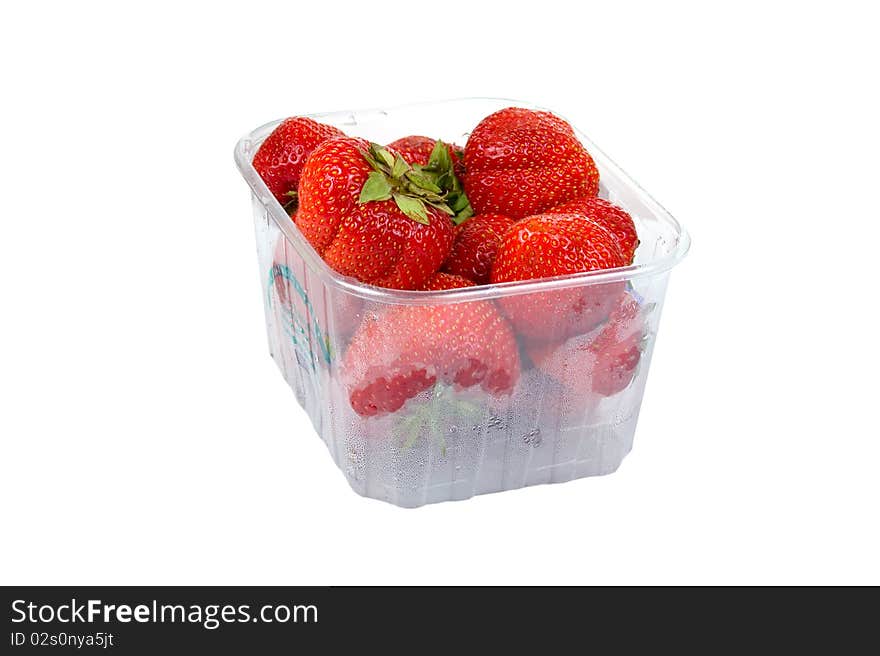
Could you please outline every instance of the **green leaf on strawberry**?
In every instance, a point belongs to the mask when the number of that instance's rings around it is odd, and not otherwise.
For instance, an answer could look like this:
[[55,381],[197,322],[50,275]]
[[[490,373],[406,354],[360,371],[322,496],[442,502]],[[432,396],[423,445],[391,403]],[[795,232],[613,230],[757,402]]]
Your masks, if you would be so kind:
[[458,226],[474,214],[460,181],[454,171],[454,163],[447,144],[438,140],[433,148],[427,166],[419,167],[421,172],[431,179],[438,188],[445,192],[444,199],[446,203],[453,211],[453,222]]
[[422,190],[431,192],[440,195],[445,191],[429,177],[418,171],[413,168],[409,168],[405,174],[407,178],[419,187],[414,191],[418,191]]
[[399,209],[407,216],[415,221],[425,225],[430,224],[424,203],[419,199],[401,194],[395,193],[391,195]]
[[[360,152],[372,169],[363,185],[358,200],[359,204],[393,199],[400,210],[409,218],[425,226],[430,223],[426,204],[439,210],[455,218],[456,212],[445,201],[449,193],[435,182],[436,173],[425,174],[421,167],[415,168],[402,157],[393,155],[390,151],[375,143],[370,143],[369,148]],[[460,200],[457,196],[453,198],[460,207]],[[452,162],[447,153],[446,159]]]
[[447,145],[438,139],[433,149],[429,158],[428,164],[428,168],[441,172],[446,171],[451,171],[453,164]]
[[402,440],[401,451],[405,452],[411,449],[421,437],[425,437],[439,446],[441,458],[447,456],[446,432],[449,426],[456,425],[461,428],[476,426],[482,419],[484,412],[483,407],[471,401],[459,397],[455,392],[453,386],[438,382],[434,387],[429,399],[410,408],[408,414],[397,421],[394,427],[394,432],[399,440]]
[[395,178],[400,178],[410,170],[411,170],[411,166],[400,156],[398,155],[394,162],[391,173],[391,176]]
[[388,150],[375,143],[371,143],[370,150],[371,148],[371,153],[375,159],[383,163],[390,168],[393,168],[395,162],[394,157]]
[[381,201],[390,199],[392,196],[392,188],[386,176],[382,173],[377,171],[373,171],[368,176],[362,188],[358,201],[361,204],[373,201]]
[[365,181],[358,200],[359,204],[393,198],[397,206],[407,217],[424,225],[429,223],[426,204],[449,215],[455,225],[459,225],[474,214],[461,183],[454,171],[455,162],[448,145],[441,141],[436,141],[426,165],[411,165],[399,154],[395,154],[378,144],[370,143],[368,149],[362,151],[363,156],[373,170]]
[[441,202],[437,202],[426,199],[422,202],[424,202],[455,218],[455,212],[445,203]]
[[298,203],[298,194],[296,190],[287,191],[283,196],[286,200],[282,203],[282,207],[290,214],[294,213],[297,207]]
[[453,208],[455,215],[453,221],[456,225],[460,225],[470,218],[475,215],[469,202],[462,192]]

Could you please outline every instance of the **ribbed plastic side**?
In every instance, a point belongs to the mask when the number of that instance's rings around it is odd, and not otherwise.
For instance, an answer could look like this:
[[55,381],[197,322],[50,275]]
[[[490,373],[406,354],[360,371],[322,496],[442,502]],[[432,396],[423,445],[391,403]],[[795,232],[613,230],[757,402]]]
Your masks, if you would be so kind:
[[645,313],[645,333],[635,377],[625,389],[608,397],[592,395],[585,399],[525,360],[522,377],[511,395],[494,397],[478,389],[457,390],[440,385],[409,401],[399,412],[380,417],[361,418],[353,410],[339,376],[340,359],[359,321],[376,319],[385,310],[374,301],[366,303],[337,288],[325,285],[322,276],[308,267],[275,224],[266,209],[255,196],[253,205],[269,345],[273,359],[355,492],[407,508],[539,484],[556,483],[614,472],[631,448],[660,317],[668,273],[630,281],[628,289]]

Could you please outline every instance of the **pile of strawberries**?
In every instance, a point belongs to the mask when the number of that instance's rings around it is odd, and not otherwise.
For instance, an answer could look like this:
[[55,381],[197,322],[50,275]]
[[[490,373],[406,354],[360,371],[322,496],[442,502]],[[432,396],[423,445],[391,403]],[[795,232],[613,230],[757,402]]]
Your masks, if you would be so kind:
[[[287,119],[263,142],[252,163],[276,199],[284,206],[303,235],[331,268],[366,284],[402,290],[444,290],[552,277],[630,265],[639,242],[634,223],[628,212],[599,197],[599,173],[594,162],[567,122],[548,112],[509,107],[484,118],[472,131],[464,148],[421,136],[407,136],[385,146],[343,134],[339,129],[301,116]],[[490,395],[508,394],[515,388],[522,367],[532,364],[580,396],[610,396],[624,389],[633,379],[645,330],[643,312],[623,281],[503,295],[496,301],[428,302],[424,305],[387,305],[377,319],[360,321],[353,331],[341,368],[353,409],[364,417],[398,411],[409,399],[440,382],[462,388],[479,385]]]

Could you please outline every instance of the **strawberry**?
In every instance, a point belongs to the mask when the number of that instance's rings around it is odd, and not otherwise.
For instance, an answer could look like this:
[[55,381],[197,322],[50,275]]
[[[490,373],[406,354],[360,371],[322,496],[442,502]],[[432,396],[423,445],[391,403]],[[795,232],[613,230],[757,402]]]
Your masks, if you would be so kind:
[[461,288],[474,286],[474,282],[461,276],[443,272],[438,272],[431,277],[421,289],[424,291],[437,291]]
[[641,357],[641,348],[646,332],[645,317],[638,304],[628,293],[611,314],[608,321],[597,338],[592,343],[590,348],[596,354],[596,363],[593,371],[592,382],[593,391],[603,396],[611,396],[625,389],[632,381],[635,376],[635,371]]
[[482,285],[489,283],[492,264],[504,234],[513,224],[515,220],[500,214],[482,214],[471,218],[457,228],[455,240],[452,249],[443,266],[444,271],[462,276]]
[[596,354],[588,347],[601,330],[601,326],[585,334],[572,337],[562,343],[526,342],[526,353],[536,368],[565,387],[559,395],[570,399],[575,398],[580,402],[593,400],[592,378],[596,362]]
[[620,297],[607,322],[586,335],[575,336],[560,345],[532,344],[527,349],[530,359],[538,368],[564,385],[577,397],[587,399],[592,395],[611,396],[625,389],[632,381],[641,356],[641,346],[645,333],[645,317],[637,301],[630,294],[626,293]]
[[[492,267],[491,282],[498,283],[544,278],[624,266],[625,261],[613,235],[603,227],[576,214],[541,214],[518,221],[505,234]],[[531,340],[548,340],[561,339],[588,332],[606,319],[624,288],[623,281],[586,285],[582,284],[539,292],[504,296],[498,300],[516,329]]]
[[501,213],[516,219],[540,213],[567,201],[588,196],[595,196],[598,192],[599,174],[594,162],[567,122],[549,113],[518,108],[507,108],[494,113],[481,121],[470,135],[465,148],[463,181],[465,190],[475,213]]
[[[486,301],[471,301],[454,304],[410,305],[390,306],[373,318],[364,319],[351,341],[341,366],[341,376],[348,393],[352,408],[361,416],[374,416],[397,411],[409,399],[439,383],[450,385],[457,389],[479,386],[491,395],[509,394],[513,389],[520,374],[519,354],[511,328],[494,304]],[[442,274],[444,283],[451,283],[446,274]]]
[[291,205],[295,200],[301,173],[308,155],[321,143],[327,139],[336,136],[344,136],[342,132],[333,126],[322,124],[306,117],[292,117],[283,121],[262,143],[253,159],[253,166],[266,184],[269,190],[282,205]]
[[547,213],[558,214],[579,214],[597,223],[611,232],[615,237],[627,264],[632,263],[639,242],[634,222],[632,218],[626,211],[604,199],[597,197],[585,197],[568,202],[548,210]]
[[415,170],[399,155],[381,147],[356,138],[336,137],[321,143],[310,155],[302,172],[299,189],[299,209],[294,220],[302,233],[324,260],[337,272],[369,284],[400,289],[419,289],[440,267],[452,246],[454,226],[449,216],[455,213],[445,204],[442,189]]
[[[428,165],[430,157],[436,145],[437,141],[429,137],[412,135],[397,140],[389,144],[388,148],[402,155],[409,164]],[[464,149],[454,144],[446,144],[456,175],[461,175],[464,169],[463,164],[463,157]]]
[[[490,407],[488,415],[500,418],[503,423],[499,430],[509,431],[520,439],[511,441],[511,445],[527,458],[527,453],[549,438],[556,442],[555,453],[545,454],[556,462],[562,462],[564,445],[580,441],[584,425],[588,423],[583,414],[594,409],[599,398],[594,394],[583,395],[570,389],[553,377],[549,376],[539,369],[534,368],[523,373],[519,383],[511,396],[498,399],[490,398],[482,404]],[[514,456],[510,464],[524,468],[529,466]]]

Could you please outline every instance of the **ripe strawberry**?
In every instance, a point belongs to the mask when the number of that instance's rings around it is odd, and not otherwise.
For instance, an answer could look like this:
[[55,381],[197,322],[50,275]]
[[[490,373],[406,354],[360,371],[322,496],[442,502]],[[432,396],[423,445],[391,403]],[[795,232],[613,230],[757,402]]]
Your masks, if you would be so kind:
[[555,214],[579,214],[597,223],[611,232],[615,237],[627,264],[632,263],[639,241],[633,219],[626,211],[604,199],[597,197],[586,197],[570,201],[546,211],[546,213]]
[[461,276],[443,272],[436,272],[421,289],[424,291],[436,291],[454,289],[474,286],[474,282]]
[[518,108],[507,108],[488,116],[472,132],[465,147],[463,180],[465,190],[475,213],[501,213],[516,219],[540,213],[564,202],[598,194],[599,174],[594,162],[567,122],[549,113]]
[[526,348],[530,358],[538,368],[564,385],[577,397],[587,399],[592,395],[611,396],[625,389],[632,381],[641,356],[641,345],[645,332],[645,317],[638,303],[629,293],[622,295],[605,324],[585,335],[574,336],[561,345],[533,344]]
[[340,273],[370,284],[399,289],[418,289],[437,271],[449,252],[454,236],[450,209],[445,204],[441,189],[417,173],[398,155],[361,139],[337,137],[323,142],[311,154],[302,173],[299,189],[300,205],[295,220],[302,233],[328,264]]
[[[429,137],[413,135],[395,140],[387,147],[403,156],[405,160],[411,164],[428,165],[430,157],[437,142]],[[461,175],[464,169],[463,164],[463,148],[454,144],[446,144],[450,156],[453,162],[456,175]]]
[[599,327],[585,334],[572,337],[562,343],[526,342],[526,352],[535,367],[558,382],[564,385],[569,397],[588,399],[592,396],[592,377],[596,362],[596,354],[589,348],[592,340],[596,338],[603,328]]
[[596,354],[596,363],[593,371],[592,384],[593,391],[603,396],[611,396],[625,389],[632,381],[641,356],[641,348],[646,329],[645,317],[638,303],[628,293],[611,314],[607,323],[591,346],[591,350]]
[[[491,283],[498,283],[544,278],[624,266],[625,261],[613,235],[606,229],[575,214],[542,214],[518,221],[505,234],[492,268]],[[534,340],[548,340],[561,339],[588,332],[606,319],[624,288],[623,281],[570,287],[501,297],[499,301],[516,329],[525,336]]]
[[253,158],[253,165],[275,198],[284,206],[294,200],[306,158],[322,141],[335,136],[345,136],[342,132],[333,126],[322,124],[306,117],[292,117],[283,121],[264,141]]
[[452,249],[443,266],[444,271],[462,276],[482,285],[489,283],[492,264],[504,234],[513,224],[515,220],[500,214],[482,214],[471,218],[457,228],[455,240]]
[[584,424],[584,414],[594,409],[602,398],[592,391],[591,374],[596,358],[584,348],[579,348],[600,330],[596,329],[587,335],[574,336],[562,344],[536,343],[526,343],[526,350],[535,367],[532,371],[540,374],[539,382],[546,390],[543,403],[549,406],[545,412],[556,412],[551,418],[561,425],[575,426]]
[[410,399],[439,382],[451,385],[458,389],[479,385],[489,394],[498,395],[511,393],[520,375],[519,353],[511,328],[494,304],[484,301],[471,301],[457,304],[409,305],[390,306],[374,318],[365,319],[353,337],[342,363],[341,374],[353,409],[362,416],[372,416],[397,411]]

